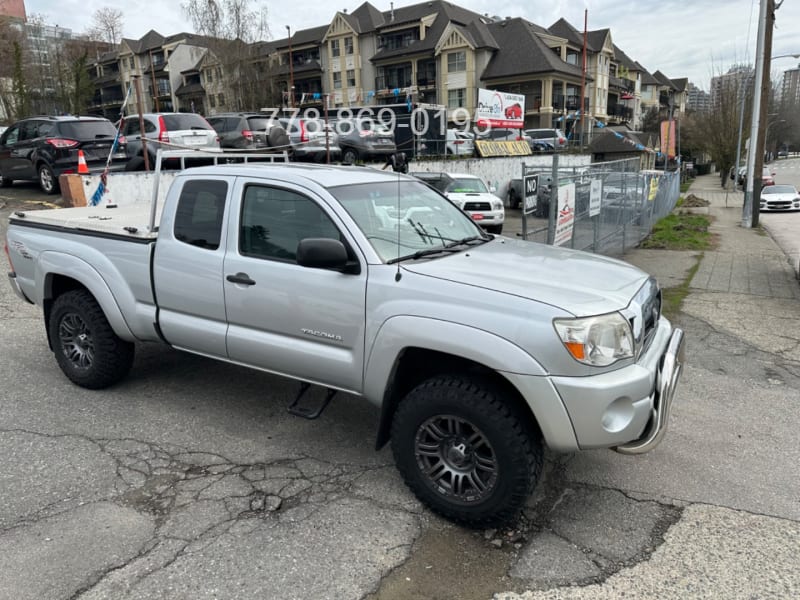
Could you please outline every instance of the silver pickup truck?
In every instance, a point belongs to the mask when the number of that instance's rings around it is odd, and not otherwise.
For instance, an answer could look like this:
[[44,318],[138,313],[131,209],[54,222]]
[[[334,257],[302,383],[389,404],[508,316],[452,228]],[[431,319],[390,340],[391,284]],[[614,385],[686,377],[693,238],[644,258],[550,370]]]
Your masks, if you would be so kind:
[[473,526],[490,526],[513,519],[540,476],[544,445],[560,453],[606,447],[633,454],[649,451],[662,440],[683,361],[683,334],[661,315],[661,293],[655,280],[631,265],[605,257],[487,234],[446,198],[423,183],[403,175],[361,167],[238,164],[190,169],[178,173],[163,203],[18,212],[10,218],[7,245],[10,284],[21,298],[42,307],[48,341],[61,370],[76,385],[96,389],[116,384],[130,372],[136,343],[153,342],[299,380],[301,393],[289,409],[296,415],[316,418],[325,406],[310,406],[301,396],[310,384],[327,387],[326,404],[337,390],[361,397],[378,406],[377,448],[390,441],[396,463],[407,485],[424,502],[445,517]]

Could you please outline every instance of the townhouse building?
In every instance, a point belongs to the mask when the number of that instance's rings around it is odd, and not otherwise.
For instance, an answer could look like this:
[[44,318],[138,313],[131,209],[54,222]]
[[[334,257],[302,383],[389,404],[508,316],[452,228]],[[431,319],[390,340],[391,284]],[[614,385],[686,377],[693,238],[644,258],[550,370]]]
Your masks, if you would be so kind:
[[[247,60],[232,67],[215,41],[185,33],[165,37],[153,30],[138,40],[124,39],[117,51],[101,56],[95,65],[97,93],[93,107],[102,113],[118,109],[128,84],[136,74],[142,80],[144,110],[196,111],[207,115],[227,110],[258,110],[262,106],[307,109],[376,107],[393,104],[442,106],[450,122],[475,112],[479,87],[524,95],[526,127],[558,127],[568,131],[575,129],[584,107],[584,120],[639,128],[643,114],[650,106],[658,106],[665,90],[678,99],[676,110],[685,110],[686,80],[670,80],[658,72],[654,76],[615,45],[609,28],[584,33],[562,18],[546,28],[521,18],[500,18],[474,12],[441,0],[431,0],[382,12],[366,1],[353,11],[339,10],[328,24],[292,32],[281,39],[248,45]],[[584,72],[584,44],[587,64]]]

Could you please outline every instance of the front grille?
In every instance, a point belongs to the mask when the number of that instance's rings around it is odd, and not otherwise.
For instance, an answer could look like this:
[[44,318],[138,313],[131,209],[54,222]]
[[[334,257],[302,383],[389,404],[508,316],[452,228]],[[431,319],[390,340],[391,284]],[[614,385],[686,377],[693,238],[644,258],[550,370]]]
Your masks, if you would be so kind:
[[639,290],[623,313],[630,323],[634,337],[635,351],[636,358],[646,351],[655,336],[661,314],[662,300],[661,292],[654,278],[650,278]]
[[464,205],[464,210],[469,211],[490,211],[491,207],[490,203],[486,202],[466,202]]

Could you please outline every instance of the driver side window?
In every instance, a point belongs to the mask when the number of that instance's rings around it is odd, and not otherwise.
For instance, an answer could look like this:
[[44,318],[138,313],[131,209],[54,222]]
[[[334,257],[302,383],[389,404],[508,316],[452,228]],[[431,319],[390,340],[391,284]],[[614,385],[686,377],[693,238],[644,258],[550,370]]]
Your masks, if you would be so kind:
[[300,241],[307,238],[319,238],[342,239],[336,226],[318,204],[311,199],[293,191],[279,188],[256,185],[251,185],[246,188],[243,200],[239,236],[239,249],[242,255],[291,262],[296,261],[296,249]]
[[12,127],[6,132],[5,137],[3,141],[3,146],[10,146],[15,144],[18,142],[20,129],[18,125]]

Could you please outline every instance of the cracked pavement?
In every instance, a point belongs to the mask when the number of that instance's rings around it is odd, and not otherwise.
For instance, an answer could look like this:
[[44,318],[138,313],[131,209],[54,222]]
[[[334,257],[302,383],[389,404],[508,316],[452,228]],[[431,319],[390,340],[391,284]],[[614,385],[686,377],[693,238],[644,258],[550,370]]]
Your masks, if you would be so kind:
[[[798,430],[800,367],[795,351],[800,335],[797,299],[765,297],[754,290],[692,289],[678,322],[689,334],[688,361],[665,442],[653,452],[636,458],[602,450],[548,458],[544,477],[518,522],[502,530],[468,531],[440,519],[422,507],[399,480],[389,451],[373,452],[378,411],[355,398],[340,394],[318,422],[303,421],[285,413],[297,385],[275,377],[154,346],[139,346],[132,374],[120,385],[100,393],[76,388],[61,375],[48,349],[39,311],[18,301],[7,286],[0,286],[0,341],[2,345],[0,423],[0,599],[297,598],[433,599],[655,598],[790,598],[800,595],[800,499]],[[680,253],[665,280],[677,283],[696,259],[691,253]],[[2,232],[12,205],[29,190],[15,185],[10,204],[0,211]],[[642,267],[655,260],[657,255],[641,254]]]

